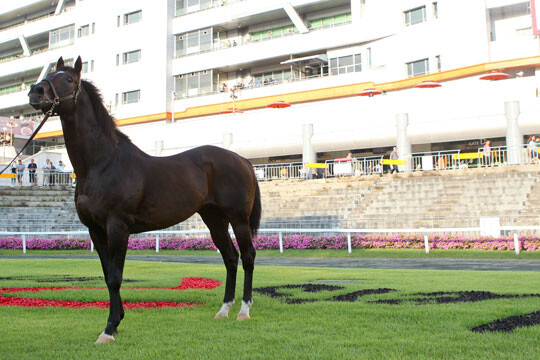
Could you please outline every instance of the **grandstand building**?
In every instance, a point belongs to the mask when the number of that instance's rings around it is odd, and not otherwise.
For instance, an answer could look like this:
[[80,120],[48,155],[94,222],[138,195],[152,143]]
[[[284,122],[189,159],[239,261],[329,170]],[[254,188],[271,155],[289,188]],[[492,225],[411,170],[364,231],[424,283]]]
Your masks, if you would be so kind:
[[[37,119],[39,115],[28,105],[27,88],[51,72],[59,56],[72,61],[79,55],[83,58],[83,77],[94,82],[101,89],[104,101],[122,130],[148,154],[165,156],[205,144],[212,144],[228,148],[258,163],[302,160],[312,162],[345,156],[351,149],[356,157],[387,153],[398,143],[402,153],[424,153],[446,149],[477,149],[488,137],[496,145],[506,145],[506,138],[540,133],[540,45],[535,1],[511,0],[466,1],[462,0],[181,0],[144,1],[140,0],[22,0],[4,3],[0,11],[0,116]],[[47,146],[63,144],[60,120],[50,119],[38,136],[38,144]],[[490,71],[502,71],[507,78],[499,80],[480,80]],[[292,105],[285,108],[267,107],[279,101]],[[433,81],[438,87],[416,87],[424,81]]]

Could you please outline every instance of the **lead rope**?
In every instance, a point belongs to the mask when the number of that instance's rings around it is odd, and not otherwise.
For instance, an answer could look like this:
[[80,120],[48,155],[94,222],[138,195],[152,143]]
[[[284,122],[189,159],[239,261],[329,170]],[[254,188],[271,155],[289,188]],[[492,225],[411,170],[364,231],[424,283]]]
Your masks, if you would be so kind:
[[54,112],[54,108],[58,105],[60,101],[58,97],[57,97],[53,100],[51,108],[46,112],[46,113],[40,124],[38,126],[22,148],[17,154],[9,163],[7,166],[0,171],[0,174],[4,173],[11,165],[21,154],[26,148],[34,138],[46,121]]

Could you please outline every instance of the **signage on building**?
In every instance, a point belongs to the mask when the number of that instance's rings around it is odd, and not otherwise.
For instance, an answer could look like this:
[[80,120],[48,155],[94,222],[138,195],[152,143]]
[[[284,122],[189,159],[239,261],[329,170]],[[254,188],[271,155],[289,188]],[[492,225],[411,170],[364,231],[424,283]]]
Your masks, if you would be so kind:
[[19,138],[28,139],[32,134],[34,130],[34,125],[32,121],[28,119],[10,118],[4,117],[0,117],[0,132],[3,134],[8,134],[15,138]]

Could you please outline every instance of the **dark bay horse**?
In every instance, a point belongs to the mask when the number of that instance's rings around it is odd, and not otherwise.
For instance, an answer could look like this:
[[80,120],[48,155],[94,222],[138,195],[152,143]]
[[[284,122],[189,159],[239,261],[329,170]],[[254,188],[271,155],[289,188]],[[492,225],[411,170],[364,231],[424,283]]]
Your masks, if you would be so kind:
[[32,86],[29,95],[30,103],[34,108],[60,115],[67,151],[77,176],[75,198],[76,208],[81,222],[87,226],[92,240],[99,255],[110,298],[110,310],[106,328],[95,343],[111,342],[124,315],[119,291],[121,285],[129,235],[168,227],[183,221],[198,212],[209,229],[214,243],[221,252],[227,272],[224,302],[216,318],[227,317],[234,302],[239,255],[233,244],[227,226],[232,226],[240,251],[245,274],[243,298],[238,320],[249,319],[249,310],[252,304],[252,284],[255,254],[252,238],[259,226],[261,215],[261,204],[259,188],[252,166],[247,160],[230,151],[211,146],[204,146],[169,157],[152,157],[141,151],[118,129],[103,104],[101,96],[95,86],[81,78],[82,62],[80,56],[72,67],[65,66],[62,57],[58,60],[55,72],[39,83]]

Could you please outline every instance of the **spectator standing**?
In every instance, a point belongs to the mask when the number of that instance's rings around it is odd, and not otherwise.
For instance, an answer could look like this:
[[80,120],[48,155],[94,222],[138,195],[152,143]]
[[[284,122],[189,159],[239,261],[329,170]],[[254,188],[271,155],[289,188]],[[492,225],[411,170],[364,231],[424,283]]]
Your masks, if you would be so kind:
[[[399,156],[398,149],[397,147],[394,147],[390,155],[390,160],[399,160]],[[393,174],[395,170],[395,172],[399,173],[398,165],[390,164],[390,173]]]
[[29,178],[30,184],[33,186],[37,184],[37,177],[36,175],[37,165],[34,160],[35,159],[31,159],[31,161],[29,165],[28,164]]
[[533,162],[536,160],[537,156],[537,145],[535,136],[533,135],[534,136],[530,136],[528,140],[527,147],[529,158],[530,161]]
[[67,184],[67,182],[65,178],[65,166],[61,160],[60,160],[57,167],[56,166],[56,171],[58,174],[58,183],[61,185]]
[[22,186],[23,182],[23,178],[25,166],[22,162],[23,161],[19,159],[18,161],[17,168],[17,178],[19,186]]
[[486,167],[490,166],[491,164],[491,141],[489,140],[487,140],[483,147],[483,153],[484,163]]
[[44,167],[43,168],[44,175],[43,176],[43,185],[51,186],[52,184],[52,164],[50,160],[48,159],[46,159],[46,163]]

